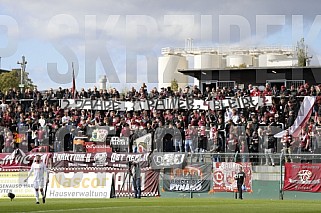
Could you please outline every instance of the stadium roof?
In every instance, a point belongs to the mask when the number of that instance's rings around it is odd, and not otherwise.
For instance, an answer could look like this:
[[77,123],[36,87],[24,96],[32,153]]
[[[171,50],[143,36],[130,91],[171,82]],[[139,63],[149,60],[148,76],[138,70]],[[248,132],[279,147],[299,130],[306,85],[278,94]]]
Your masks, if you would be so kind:
[[199,79],[197,80],[206,81],[214,80],[223,81],[235,81],[239,83],[249,83],[253,84],[263,83],[267,80],[275,80],[279,79],[294,80],[304,80],[312,85],[313,84],[321,84],[321,66],[297,67],[290,66],[292,67],[252,67],[240,68],[236,67],[216,68],[192,69],[181,69],[177,71],[181,73]]

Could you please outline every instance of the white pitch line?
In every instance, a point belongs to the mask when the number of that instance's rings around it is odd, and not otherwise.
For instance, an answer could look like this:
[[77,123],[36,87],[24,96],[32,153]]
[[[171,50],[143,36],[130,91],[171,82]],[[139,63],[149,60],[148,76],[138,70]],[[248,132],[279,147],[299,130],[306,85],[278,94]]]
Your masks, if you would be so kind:
[[150,207],[155,208],[164,207],[162,206],[112,206],[108,207],[108,206],[106,207],[100,207],[94,208],[96,207],[88,208],[82,208],[66,209],[49,210],[34,211],[28,212],[21,212],[24,213],[37,213],[54,212],[61,212],[72,211],[89,210],[96,210],[111,209],[115,209],[124,208],[131,207],[129,208],[136,207],[140,207],[138,208],[145,207]]
[[[177,207],[181,208],[184,207],[189,208],[192,206],[112,206],[110,207],[102,207],[94,208],[96,207],[88,208],[82,208],[66,209],[48,210],[31,211],[29,212],[20,212],[23,213],[38,213],[55,212],[64,212],[68,211],[68,212],[72,211],[89,210],[99,210],[108,209],[112,209],[129,208],[127,207],[134,208],[132,207],[137,208],[161,208],[159,207],[163,208],[166,207],[170,208]],[[207,207],[211,208],[214,206],[212,205],[202,205],[196,207]]]

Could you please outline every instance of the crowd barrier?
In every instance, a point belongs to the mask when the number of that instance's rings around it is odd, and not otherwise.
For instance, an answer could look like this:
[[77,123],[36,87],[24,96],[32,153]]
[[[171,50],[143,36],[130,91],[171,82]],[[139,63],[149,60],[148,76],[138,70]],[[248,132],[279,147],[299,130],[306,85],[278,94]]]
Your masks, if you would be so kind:
[[[239,165],[245,169],[247,177],[245,195],[246,199],[320,199],[321,197],[319,186],[321,179],[321,154],[290,154],[278,153],[266,154],[260,153],[253,155],[238,153],[192,153],[187,157],[188,165],[184,170],[188,174],[196,171],[200,171],[200,169],[197,170],[198,165],[213,165],[210,176],[203,175],[204,178],[210,177],[209,186],[210,190],[206,193],[195,190],[196,187],[183,191],[175,190],[179,187],[173,183],[183,183],[188,182],[194,184],[199,183],[197,176],[189,176],[184,180],[175,180],[173,173],[179,174],[185,172],[176,172],[173,168],[171,172],[165,171],[160,174],[163,181],[159,183],[162,190],[161,196],[166,197],[214,197],[234,198],[234,194],[236,190],[232,185],[236,183],[233,176],[237,173]],[[172,191],[168,190],[168,183],[169,179],[173,184]],[[274,165],[272,164],[271,159],[273,159]],[[181,186],[182,190],[185,187]],[[249,159],[246,161],[243,159]]]
[[[41,158],[47,163],[50,173],[50,183],[48,189],[48,197],[53,198],[67,197],[88,198],[105,198],[133,196],[132,182],[128,169],[128,162],[140,162],[142,169],[142,196],[182,197],[228,197],[233,198],[236,191],[236,185],[235,176],[241,166],[246,174],[245,189],[245,198],[256,199],[263,198],[276,199],[309,198],[317,199],[320,193],[305,193],[309,192],[319,192],[321,180],[321,154],[296,154],[270,153],[266,154],[258,153],[254,155],[239,153],[171,153],[156,152],[143,154],[105,153],[44,153]],[[1,166],[0,175],[0,197],[6,197],[8,192],[13,192],[19,197],[33,197],[32,182],[32,177],[27,184],[23,182],[27,174],[28,169],[36,153],[21,153],[1,154],[0,159]]]

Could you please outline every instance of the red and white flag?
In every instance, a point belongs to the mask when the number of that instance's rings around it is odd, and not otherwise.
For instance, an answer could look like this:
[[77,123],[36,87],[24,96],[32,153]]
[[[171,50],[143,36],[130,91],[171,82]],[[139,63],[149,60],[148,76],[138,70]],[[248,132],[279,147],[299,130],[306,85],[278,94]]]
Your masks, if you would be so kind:
[[[313,108],[315,101],[316,98],[314,96],[308,97],[310,96],[306,96],[303,101],[299,110],[298,115],[294,122],[294,123],[289,129],[289,133],[294,137],[298,137],[300,133],[302,128],[304,128],[307,123],[309,120],[312,114]],[[274,137],[279,138],[280,138],[284,135],[285,131],[282,131],[274,135]]]

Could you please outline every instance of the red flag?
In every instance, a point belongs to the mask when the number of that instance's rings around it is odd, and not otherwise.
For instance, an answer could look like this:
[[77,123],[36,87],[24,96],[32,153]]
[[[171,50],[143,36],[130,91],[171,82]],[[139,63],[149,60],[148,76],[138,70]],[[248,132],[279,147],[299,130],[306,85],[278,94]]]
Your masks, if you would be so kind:
[[72,98],[75,99],[76,97],[76,89],[75,78],[74,67],[72,62],[73,75],[72,78]]
[[321,178],[321,164],[319,163],[309,164],[311,163],[285,163],[284,185],[283,188],[284,191],[293,191],[314,192],[321,192],[321,184],[320,186]]

